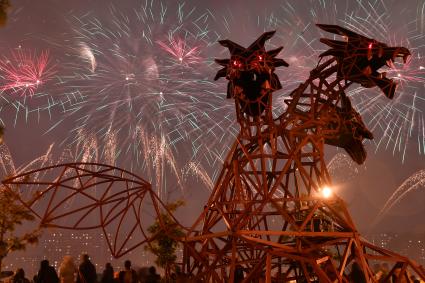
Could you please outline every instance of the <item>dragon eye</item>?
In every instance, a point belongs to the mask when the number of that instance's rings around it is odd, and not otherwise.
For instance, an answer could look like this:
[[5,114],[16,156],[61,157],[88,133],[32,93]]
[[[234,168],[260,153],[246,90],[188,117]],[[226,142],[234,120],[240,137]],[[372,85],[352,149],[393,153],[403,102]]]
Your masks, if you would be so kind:
[[263,56],[261,55],[259,55],[258,58],[261,62],[263,60]]
[[239,68],[243,65],[242,64],[239,60],[234,60],[233,62],[233,66]]
[[373,43],[369,43],[368,48],[371,49],[372,49],[373,45]]

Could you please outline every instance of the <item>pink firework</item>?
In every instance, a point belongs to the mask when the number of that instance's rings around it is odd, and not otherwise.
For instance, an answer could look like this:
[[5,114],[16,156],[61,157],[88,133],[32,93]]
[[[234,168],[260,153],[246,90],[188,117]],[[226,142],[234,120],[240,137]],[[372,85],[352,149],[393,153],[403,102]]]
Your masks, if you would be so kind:
[[173,56],[173,57],[179,64],[190,65],[200,62],[201,58],[199,55],[200,53],[199,46],[193,47],[188,46],[186,41],[179,38],[176,39],[172,38],[168,40],[168,44],[162,41],[156,41],[157,44],[164,50]]
[[54,73],[54,69],[49,60],[49,51],[43,51],[40,53],[33,52],[19,48],[19,49],[11,51],[11,57],[3,57],[0,61],[0,92],[12,95],[27,96],[33,96],[38,88],[52,77]]
[[401,67],[397,65],[393,65],[391,70],[389,71],[391,76],[402,84],[405,83],[411,83],[416,82],[421,84],[425,83],[425,68],[420,64],[424,64],[424,58],[419,55],[412,54],[409,61]]

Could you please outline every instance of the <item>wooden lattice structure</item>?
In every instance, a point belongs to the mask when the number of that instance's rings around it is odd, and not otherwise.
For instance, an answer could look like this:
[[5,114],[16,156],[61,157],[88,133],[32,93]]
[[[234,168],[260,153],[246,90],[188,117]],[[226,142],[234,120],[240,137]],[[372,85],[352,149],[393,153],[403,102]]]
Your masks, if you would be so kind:
[[[234,97],[240,132],[227,158],[211,196],[201,215],[191,228],[186,239],[184,265],[185,272],[194,274],[197,282],[362,282],[350,278],[356,276],[351,271],[353,265],[365,282],[376,282],[369,264],[375,260],[383,260],[393,263],[393,269],[385,282],[395,273],[401,273],[401,277],[407,277],[407,266],[424,279],[425,270],[406,258],[373,246],[361,238],[342,200],[335,195],[324,195],[332,184],[324,159],[324,143],[344,148],[356,162],[363,163],[366,157],[362,142],[364,138],[373,138],[343,91],[353,82],[366,83],[364,68],[371,68],[371,73],[382,67],[374,61],[374,51],[378,59],[394,60],[395,57],[408,55],[409,51],[404,48],[390,48],[373,40],[375,47],[369,48],[370,40],[336,26],[320,26],[326,30],[333,31],[352,38],[344,42],[331,41],[335,46],[335,52],[329,51],[322,56],[333,56],[312,70],[309,79],[292,92],[286,112],[275,120],[272,116],[272,92],[280,87],[274,72],[275,66],[286,66],[281,60],[274,58],[281,49],[265,52],[264,43],[274,33],[266,33],[246,49],[228,40],[219,42],[230,49],[231,60],[216,60],[224,68],[218,72],[217,78],[224,76],[229,80],[228,97]],[[389,80],[390,90],[380,83],[388,97],[394,94],[395,84]],[[361,56],[370,57],[369,64],[361,67]],[[355,40],[356,48],[346,49]],[[337,44],[343,51],[337,50]],[[372,78],[376,80],[387,78]]]
[[[156,219],[163,220],[159,215],[169,214],[170,218],[175,219],[153,190],[148,182],[136,175],[122,169],[104,164],[90,163],[68,163],[43,168],[26,172],[3,181],[3,185],[12,192],[19,193],[19,200],[39,218],[41,226],[73,230],[85,230],[100,229],[103,233],[113,257],[120,257],[145,244],[149,244],[155,237],[148,232],[149,226],[153,224]],[[169,225],[163,225],[163,230],[172,229]]]
[[[351,84],[358,83],[365,87],[378,86],[387,97],[394,97],[396,84],[377,71],[388,61],[394,61],[397,56],[407,60],[410,51],[402,47],[391,47],[337,26],[319,25],[324,30],[344,36],[344,41],[320,39],[332,48],[323,53],[317,67],[312,70],[308,79],[291,93],[286,111],[275,119],[272,114],[272,93],[281,87],[274,68],[288,65],[284,60],[276,58],[282,48],[266,51],[264,44],[275,32],[265,33],[247,49],[229,40],[219,41],[231,52],[231,59],[216,60],[222,67],[215,78],[226,77],[229,81],[227,96],[235,99],[237,120],[240,125],[240,132],[227,157],[213,191],[201,214],[181,241],[184,247],[182,270],[196,282],[377,282],[370,265],[376,261],[387,261],[392,268],[382,282],[390,282],[391,277],[397,277],[397,282],[408,279],[408,272],[414,272],[425,281],[425,270],[414,262],[404,257],[372,245],[360,236],[343,201],[334,194],[330,194],[325,187],[333,187],[324,158],[324,144],[343,147],[353,160],[360,164],[364,162],[367,154],[361,141],[373,138],[344,92]],[[42,225],[70,229],[102,229],[114,256],[119,257],[144,244],[148,244],[156,237],[147,233],[147,227],[162,213],[168,214],[179,225],[151,188],[150,184],[134,174],[118,168],[101,164],[73,163],[48,167],[18,175],[3,181],[5,188],[20,195],[21,201],[39,217]],[[161,224],[163,234],[172,228]]]

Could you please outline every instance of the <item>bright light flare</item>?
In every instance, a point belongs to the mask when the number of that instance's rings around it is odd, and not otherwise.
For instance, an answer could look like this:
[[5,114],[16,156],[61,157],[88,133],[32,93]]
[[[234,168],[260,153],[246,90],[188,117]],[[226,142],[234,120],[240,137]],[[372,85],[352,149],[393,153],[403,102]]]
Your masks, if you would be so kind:
[[333,194],[333,192],[331,188],[327,186],[326,186],[322,188],[320,192],[322,196],[322,197],[327,199],[331,197]]

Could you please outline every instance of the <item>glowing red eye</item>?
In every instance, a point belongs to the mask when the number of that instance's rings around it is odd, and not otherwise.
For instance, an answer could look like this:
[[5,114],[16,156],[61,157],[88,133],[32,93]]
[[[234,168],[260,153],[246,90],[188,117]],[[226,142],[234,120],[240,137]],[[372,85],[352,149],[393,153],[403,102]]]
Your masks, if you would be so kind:
[[258,57],[259,60],[262,60],[263,58],[260,54]]
[[373,43],[369,43],[368,48],[371,49],[372,49],[373,45]]
[[234,60],[233,62],[233,66],[239,68],[243,67],[242,66],[242,63],[238,60]]

